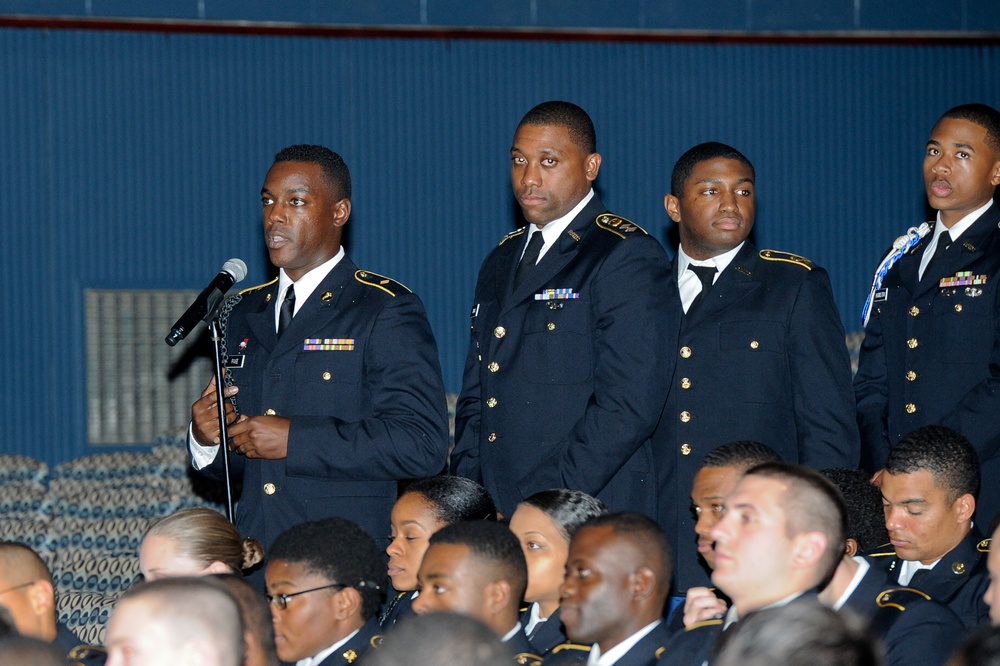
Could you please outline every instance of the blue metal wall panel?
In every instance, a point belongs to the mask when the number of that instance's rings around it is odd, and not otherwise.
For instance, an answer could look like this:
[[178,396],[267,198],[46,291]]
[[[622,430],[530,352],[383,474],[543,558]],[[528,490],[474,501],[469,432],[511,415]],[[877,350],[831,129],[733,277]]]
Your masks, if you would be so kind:
[[437,336],[448,390],[459,389],[473,285],[482,257],[515,224],[508,172],[508,150],[515,125],[527,108],[544,99],[567,98],[582,104],[594,116],[604,160],[598,186],[607,204],[665,241],[672,227],[661,206],[673,162],[689,145],[706,140],[724,140],[742,149],[758,166],[758,244],[799,252],[829,269],[848,329],[855,327],[872,268],[893,236],[925,217],[919,166],[927,131],[941,110],[971,99],[1000,105],[1000,48],[970,46],[832,46],[277,37],[0,29],[0,151],[7,220],[0,228],[3,257],[0,270],[10,306],[0,326],[8,415],[0,424],[0,450],[27,453],[55,462],[85,452],[85,379],[82,295],[84,288],[200,288],[231,255],[244,258],[251,267],[247,285],[265,280],[270,272],[260,236],[258,189],[275,150],[292,142],[321,142],[344,154],[356,181],[347,250],[358,264],[401,280],[423,296]]

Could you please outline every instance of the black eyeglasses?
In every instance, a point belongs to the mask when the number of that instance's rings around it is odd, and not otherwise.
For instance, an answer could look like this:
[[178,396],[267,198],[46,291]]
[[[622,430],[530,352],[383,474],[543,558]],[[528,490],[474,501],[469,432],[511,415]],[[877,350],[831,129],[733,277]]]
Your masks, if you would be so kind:
[[0,595],[8,593],[8,592],[16,590],[27,587],[34,584],[37,581],[32,581],[23,583],[0,591]]
[[286,609],[288,601],[293,597],[304,594],[316,591],[335,588],[339,590],[349,587],[349,585],[340,583],[336,583],[327,585],[292,593],[285,594],[265,595],[265,597],[269,603],[273,604],[280,610]]

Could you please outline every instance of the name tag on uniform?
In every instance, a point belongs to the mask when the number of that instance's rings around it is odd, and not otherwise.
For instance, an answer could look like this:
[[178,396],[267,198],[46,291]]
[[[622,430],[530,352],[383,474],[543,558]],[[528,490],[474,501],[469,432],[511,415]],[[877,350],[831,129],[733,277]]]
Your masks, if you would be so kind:
[[224,362],[223,366],[228,369],[236,369],[244,367],[245,355],[228,355]]
[[472,309],[471,314],[470,312],[470,317],[473,318],[477,317],[480,308],[480,304],[478,302]]
[[881,289],[875,292],[875,294],[873,298],[873,302],[880,302],[887,301],[888,295],[888,288],[884,289]]
[[342,338],[338,339],[304,339],[303,347],[303,351],[353,351],[355,346],[355,340],[351,338]]

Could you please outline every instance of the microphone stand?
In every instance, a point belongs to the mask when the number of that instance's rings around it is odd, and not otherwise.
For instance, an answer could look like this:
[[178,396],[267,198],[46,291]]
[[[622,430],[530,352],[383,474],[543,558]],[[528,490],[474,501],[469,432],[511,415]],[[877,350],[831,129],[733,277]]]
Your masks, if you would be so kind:
[[214,366],[216,386],[216,395],[220,428],[220,442],[223,456],[224,477],[226,493],[226,514],[229,521],[235,525],[233,498],[230,464],[230,452],[228,446],[228,440],[224,394],[224,381],[223,336],[219,322],[219,307],[224,300],[221,296],[211,309],[205,321],[208,321],[210,336],[213,343],[214,355]]

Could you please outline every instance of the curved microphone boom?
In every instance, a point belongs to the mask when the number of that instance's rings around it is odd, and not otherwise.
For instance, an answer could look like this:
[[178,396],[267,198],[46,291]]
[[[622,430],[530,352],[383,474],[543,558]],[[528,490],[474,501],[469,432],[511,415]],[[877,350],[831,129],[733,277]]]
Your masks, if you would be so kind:
[[165,341],[169,346],[174,346],[183,339],[196,327],[198,323],[206,319],[215,309],[227,291],[236,283],[240,282],[246,277],[248,270],[246,264],[240,259],[234,258],[225,262],[221,271],[200,294],[173,326]]

